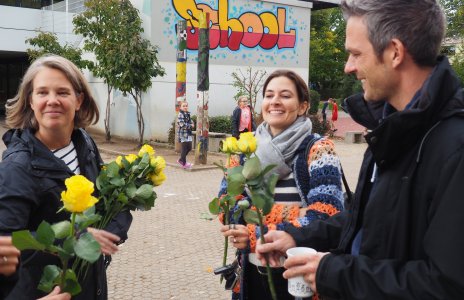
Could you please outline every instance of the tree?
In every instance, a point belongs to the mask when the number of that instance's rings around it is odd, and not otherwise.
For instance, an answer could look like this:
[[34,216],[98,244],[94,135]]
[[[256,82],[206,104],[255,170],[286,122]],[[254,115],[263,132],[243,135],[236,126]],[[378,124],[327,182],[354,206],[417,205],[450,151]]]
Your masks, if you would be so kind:
[[439,0],[445,12],[447,19],[447,38],[462,38],[464,35],[464,0]]
[[331,9],[319,10],[312,13],[311,21],[310,44],[310,57],[309,76],[310,86],[318,91],[323,99],[330,97],[337,98],[343,98],[357,91],[358,86],[353,84],[347,87],[347,83],[352,83],[344,73],[344,67],[346,60],[346,54],[344,50],[345,34],[346,24],[339,8],[333,8]]
[[85,2],[86,10],[73,19],[74,29],[74,33],[83,35],[84,39],[84,50],[95,53],[96,62],[90,69],[94,75],[103,79],[107,86],[107,101],[104,121],[106,137],[107,141],[111,140],[110,121],[110,107],[111,93],[114,88],[118,88],[117,83],[117,79],[122,71],[115,67],[117,62],[121,60],[120,47],[121,43],[142,32],[141,25],[141,20],[138,15],[138,11],[127,1],[111,0],[90,0]]
[[116,82],[116,86],[124,93],[129,93],[134,98],[136,105],[137,116],[139,136],[139,145],[142,145],[144,132],[144,122],[142,108],[142,93],[147,91],[152,86],[151,77],[165,76],[165,70],[159,64],[157,58],[158,48],[152,45],[148,40],[144,39],[139,35],[135,35],[120,45],[120,54],[121,60],[117,62],[115,67],[121,71]]
[[59,44],[56,34],[48,32],[39,32],[37,36],[26,40],[26,44],[27,43],[36,48],[34,49],[30,48],[26,50],[29,57],[30,61],[34,61],[37,58],[46,54],[53,54],[62,56],[66,58],[75,64],[78,68],[83,69],[92,67],[92,62],[87,60],[82,60],[82,50],[78,48],[75,48],[68,44],[66,44],[63,46]]
[[256,118],[255,105],[256,107],[257,96],[262,87],[264,78],[266,74],[266,72],[262,70],[258,70],[254,71],[251,67],[247,67],[245,75],[241,69],[231,74],[233,81],[232,85],[238,90],[235,96],[236,101],[241,96],[247,96],[250,102],[251,109],[254,118]]
[[[447,31],[446,38],[448,42],[448,47],[442,47],[442,53],[446,54],[450,56],[450,62],[453,68],[461,79],[464,84],[464,0],[440,0],[445,12],[447,19]],[[448,53],[450,42],[452,45],[453,51]]]

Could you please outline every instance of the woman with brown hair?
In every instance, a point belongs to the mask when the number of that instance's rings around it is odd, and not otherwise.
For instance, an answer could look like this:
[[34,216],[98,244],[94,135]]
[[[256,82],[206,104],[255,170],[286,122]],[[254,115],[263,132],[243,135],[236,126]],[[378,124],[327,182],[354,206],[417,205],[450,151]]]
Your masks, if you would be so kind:
[[[342,201],[341,172],[340,162],[334,151],[334,146],[332,142],[317,135],[311,134],[312,125],[306,114],[309,104],[309,93],[307,85],[301,77],[292,71],[288,70],[277,70],[268,77],[263,86],[263,100],[261,108],[264,121],[256,130],[255,136],[258,142],[256,153],[263,165],[275,164],[277,166],[272,170],[280,176],[276,186],[274,197],[275,202],[271,212],[265,219],[266,230],[282,230],[289,226],[301,226],[306,225],[316,219],[325,219],[343,209]],[[255,247],[260,235],[259,226],[252,224],[247,224],[240,218],[240,223],[233,226],[223,226],[221,230],[224,236],[230,237],[231,242],[240,252],[240,264],[243,268],[240,289],[237,285],[233,295],[233,299],[271,299],[265,271],[255,255]],[[274,268],[272,277],[275,285],[278,299],[295,299],[287,292],[287,282],[282,276],[284,268]],[[231,223],[236,223],[235,219],[231,217]],[[220,193],[227,193],[224,188]]]

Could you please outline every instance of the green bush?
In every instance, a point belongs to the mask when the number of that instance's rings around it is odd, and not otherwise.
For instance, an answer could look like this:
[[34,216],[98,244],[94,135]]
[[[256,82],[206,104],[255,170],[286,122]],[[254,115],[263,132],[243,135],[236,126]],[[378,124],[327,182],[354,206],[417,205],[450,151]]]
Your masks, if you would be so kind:
[[210,131],[213,132],[226,133],[231,134],[231,128],[232,124],[230,116],[214,116],[216,117],[212,117],[209,119],[210,125]]
[[308,116],[312,123],[312,133],[317,133],[323,136],[327,135],[327,134],[329,130],[329,125],[327,121],[325,124],[324,124],[321,118],[316,114],[312,114]]
[[310,105],[309,114],[312,115],[316,115],[318,111],[320,99],[321,99],[320,95],[318,92],[314,90],[310,90]]

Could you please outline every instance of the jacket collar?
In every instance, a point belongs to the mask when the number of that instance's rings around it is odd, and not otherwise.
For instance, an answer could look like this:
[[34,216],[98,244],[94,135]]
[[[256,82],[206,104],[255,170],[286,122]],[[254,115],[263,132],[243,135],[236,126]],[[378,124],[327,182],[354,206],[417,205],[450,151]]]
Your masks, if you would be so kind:
[[[28,152],[30,157],[30,164],[33,172],[47,172],[47,177],[53,177],[54,172],[58,178],[63,177],[63,172],[73,175],[73,174],[61,159],[56,158],[52,152],[42,143],[35,137],[31,129],[10,129],[3,135],[3,140],[8,149],[3,154],[3,160],[13,153],[22,152]],[[86,161],[95,157],[96,156],[85,152],[85,149],[93,149],[87,145],[87,142],[82,133],[78,130],[74,130],[72,134],[72,139],[75,145],[78,155],[79,163],[84,162],[85,166]]]
[[345,107],[354,120],[373,131],[365,136],[372,153],[377,164],[381,169],[393,163],[407,151],[416,146],[428,130],[439,121],[457,114],[464,114],[464,101],[463,92],[460,82],[445,57],[440,57],[437,64],[429,78],[422,87],[419,99],[411,109],[393,113],[382,120],[382,113],[385,102],[381,101],[374,103],[366,102],[360,93],[345,100]]

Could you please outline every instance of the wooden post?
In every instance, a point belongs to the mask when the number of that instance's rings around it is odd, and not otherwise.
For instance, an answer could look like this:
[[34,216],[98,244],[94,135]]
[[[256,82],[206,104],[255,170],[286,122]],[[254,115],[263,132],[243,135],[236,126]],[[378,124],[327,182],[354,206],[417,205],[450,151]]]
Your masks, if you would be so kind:
[[197,110],[197,115],[196,138],[197,144],[195,150],[195,164],[206,164],[207,162],[208,141],[209,127],[208,113],[209,93],[209,22],[210,18],[209,13],[201,12],[199,16],[199,35],[198,58],[197,96],[198,103]]
[[175,111],[175,151],[179,153],[181,149],[181,145],[178,139],[178,135],[177,116],[179,112],[180,108],[180,102],[186,100],[186,73],[187,51],[187,31],[186,20],[179,20],[177,24],[177,42],[176,65],[176,88]]

